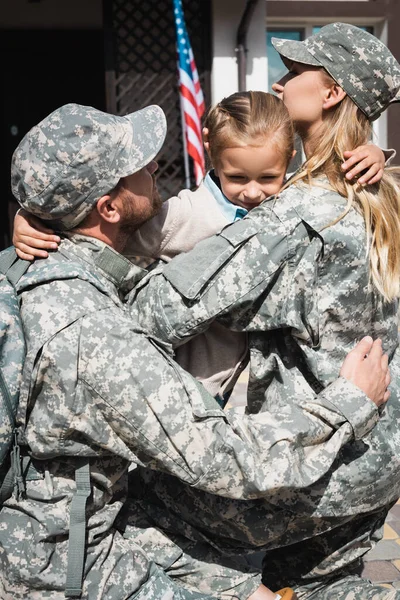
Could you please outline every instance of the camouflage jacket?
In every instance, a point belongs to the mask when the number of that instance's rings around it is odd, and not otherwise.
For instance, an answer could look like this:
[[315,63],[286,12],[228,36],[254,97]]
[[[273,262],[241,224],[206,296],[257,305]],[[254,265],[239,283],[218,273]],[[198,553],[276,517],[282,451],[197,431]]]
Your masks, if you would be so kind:
[[[241,221],[227,227],[214,237],[200,243],[189,253],[176,258],[162,271],[154,272],[140,283],[131,298],[132,310],[144,328],[163,340],[178,344],[205,329],[215,318],[235,331],[248,331],[251,356],[247,411],[252,415],[288,416],[301,407],[314,402],[316,392],[327,393],[347,353],[361,337],[368,334],[382,338],[384,348],[391,358],[392,387],[390,401],[381,413],[378,423],[371,431],[344,445],[334,457],[330,456],[326,474],[312,483],[304,477],[298,460],[307,462],[310,448],[317,452],[321,440],[309,430],[306,438],[294,440],[290,453],[284,456],[281,442],[276,446],[266,478],[270,483],[265,499],[250,503],[239,503],[221,499],[181,486],[179,490],[180,505],[189,507],[180,516],[182,529],[188,537],[203,536],[225,553],[261,550],[310,538],[303,547],[296,546],[295,556],[306,556],[314,546],[314,558],[309,564],[305,558],[298,568],[302,577],[314,577],[319,573],[328,574],[362,555],[370,548],[374,530],[381,524],[388,506],[400,496],[400,438],[397,426],[400,414],[397,318],[397,303],[386,303],[369,285],[365,227],[361,216],[354,208],[342,219],[333,224],[345,210],[346,202],[323,179],[313,187],[302,184],[288,188],[279,197],[266,201]],[[174,506],[177,483],[166,476],[157,478],[145,471],[141,476],[147,486],[148,510],[154,519],[168,529],[177,522]],[[285,548],[288,562],[282,561],[283,572],[291,570],[294,556]],[[355,406],[351,395],[345,398],[349,406]],[[342,398],[338,397],[333,401],[340,410]],[[297,415],[295,422],[297,428],[304,415]],[[334,534],[321,535],[331,528]]]
[[[144,273],[100,241],[78,236],[63,240],[59,251],[45,261],[35,261],[19,284],[22,317],[27,339],[27,355],[21,391],[19,420],[24,426],[24,438],[38,475],[27,481],[25,498],[10,497],[2,511],[0,569],[14,597],[47,598],[44,590],[59,591],[61,597],[64,588],[70,503],[75,489],[74,474],[77,459],[84,456],[91,458],[92,494],[88,502],[88,538],[84,588],[93,599],[105,597],[117,600],[145,587],[157,576],[161,591],[170,588],[157,566],[166,571],[183,551],[158,530],[149,528],[147,549],[152,550],[156,566],[142,549],[143,526],[130,528],[128,541],[120,520],[127,493],[127,471],[130,463],[167,472],[188,485],[233,498],[257,498],[273,488],[284,491],[310,484],[325,474],[340,450],[350,439],[362,437],[377,421],[377,411],[361,392],[340,378],[317,397],[307,397],[280,414],[265,412],[245,417],[226,414],[195,380],[172,361],[169,346],[148,334],[132,319],[124,298]],[[235,580],[237,597],[246,598],[259,583],[253,574],[239,575]],[[271,470],[278,459],[282,469]],[[292,473],[285,482],[280,473]],[[214,576],[210,564],[208,577]]]

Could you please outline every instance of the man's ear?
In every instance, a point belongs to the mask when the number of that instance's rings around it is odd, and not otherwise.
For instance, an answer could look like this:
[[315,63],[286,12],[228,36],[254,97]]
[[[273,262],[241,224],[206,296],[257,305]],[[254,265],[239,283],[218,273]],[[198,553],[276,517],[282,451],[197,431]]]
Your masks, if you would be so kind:
[[328,88],[324,94],[323,103],[323,109],[327,110],[337,105],[344,99],[347,94],[339,85],[335,83]]
[[96,205],[96,209],[100,217],[105,221],[109,223],[118,223],[121,217],[120,213],[118,209],[118,202],[110,194],[106,194],[99,199]]

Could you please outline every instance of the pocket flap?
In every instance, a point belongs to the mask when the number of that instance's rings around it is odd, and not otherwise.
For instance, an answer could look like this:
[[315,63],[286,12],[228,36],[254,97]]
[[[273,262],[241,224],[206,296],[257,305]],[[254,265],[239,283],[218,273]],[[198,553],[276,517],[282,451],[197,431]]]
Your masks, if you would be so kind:
[[222,237],[229,241],[231,245],[235,247],[251,238],[252,237],[257,234],[261,227],[253,221],[245,218],[241,220],[227,226],[222,229],[217,235]]

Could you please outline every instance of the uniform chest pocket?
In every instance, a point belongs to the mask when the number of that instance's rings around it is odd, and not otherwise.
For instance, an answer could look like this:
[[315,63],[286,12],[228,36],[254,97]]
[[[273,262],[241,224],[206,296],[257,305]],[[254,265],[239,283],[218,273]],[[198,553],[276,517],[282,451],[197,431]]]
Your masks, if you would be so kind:
[[222,231],[212,237],[200,242],[187,254],[182,254],[177,257],[166,266],[163,273],[166,278],[177,290],[183,296],[189,300],[195,299],[207,286],[221,269],[247,241],[257,234],[260,226],[249,219],[243,219],[225,227]]

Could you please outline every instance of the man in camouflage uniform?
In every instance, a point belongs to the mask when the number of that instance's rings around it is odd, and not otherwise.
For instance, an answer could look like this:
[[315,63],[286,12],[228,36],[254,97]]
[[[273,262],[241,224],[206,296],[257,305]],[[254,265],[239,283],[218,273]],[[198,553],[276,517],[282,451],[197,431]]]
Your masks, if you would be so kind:
[[[400,494],[400,438],[397,424],[400,418],[400,372],[398,355],[397,302],[385,302],[379,293],[370,290],[364,219],[354,208],[340,220],[348,202],[330,187],[328,178],[321,176],[317,186],[298,183],[253,210],[242,220],[226,228],[140,283],[132,298],[132,312],[148,332],[175,345],[205,329],[215,319],[235,331],[248,331],[251,354],[247,411],[251,414],[288,414],[309,395],[309,399],[332,382],[340,364],[354,340],[365,332],[381,337],[390,358],[394,384],[390,401],[375,428],[358,441],[346,444],[325,476],[311,485],[300,471],[297,483],[293,482],[293,463],[282,461],[278,447],[274,468],[267,474],[268,497],[248,503],[232,502],[180,485],[171,477],[138,470],[134,477],[142,482],[142,505],[151,518],[167,531],[179,531],[189,539],[206,539],[225,556],[264,551],[263,578],[273,588],[283,582],[295,588],[299,598],[352,600],[400,597],[400,593],[380,589],[355,576],[363,556],[379,537],[387,511]],[[274,43],[287,62],[295,61],[325,68],[371,121],[400,96],[400,66],[385,46],[370,34],[344,24],[331,24],[303,43],[276,39]],[[294,443],[293,456],[299,450]]]
[[[162,145],[165,133],[165,118],[159,107],[150,107],[126,117],[115,117],[80,105],[68,105],[54,112],[26,135],[13,156],[12,179],[14,195],[27,210],[48,220],[64,234],[60,250],[46,261],[35,261],[18,285],[27,349],[19,406],[21,454],[30,458],[23,461],[25,490],[20,485],[2,507],[0,529],[0,595],[3,600],[56,598],[79,595],[79,543],[86,532],[83,597],[92,600],[148,599],[247,598],[259,587],[260,577],[241,556],[222,556],[209,545],[206,536],[191,540],[177,528],[169,537],[153,525],[142,505],[142,492],[138,484],[127,501],[128,468],[131,463],[170,473],[187,486],[239,500],[271,496],[271,534],[279,545],[295,517],[290,507],[275,507],[278,493],[280,506],[291,489],[312,485],[327,473],[349,441],[362,438],[378,421],[378,409],[357,386],[340,377],[317,396],[297,390],[298,401],[289,403],[286,409],[248,417],[225,414],[201,386],[172,361],[170,346],[145,332],[131,316],[126,296],[146,274],[118,253],[131,229],[153,215],[158,203],[151,175],[156,165],[151,161]],[[329,519],[321,527],[312,516],[314,530],[330,529]],[[86,531],[78,522],[86,505]],[[369,368],[361,353],[358,363]]]

